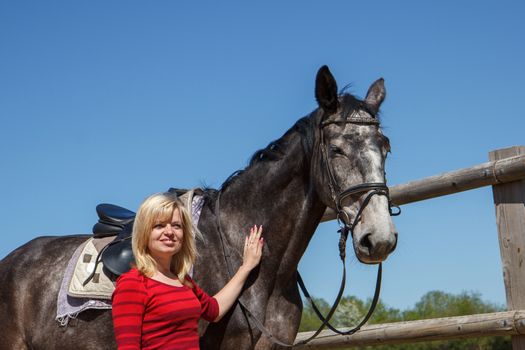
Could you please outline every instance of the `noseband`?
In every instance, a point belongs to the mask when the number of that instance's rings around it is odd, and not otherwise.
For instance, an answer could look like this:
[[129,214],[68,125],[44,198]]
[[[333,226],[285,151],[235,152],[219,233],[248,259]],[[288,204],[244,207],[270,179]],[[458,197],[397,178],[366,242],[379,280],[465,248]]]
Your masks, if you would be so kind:
[[[396,216],[400,214],[401,210],[399,207],[392,204],[389,193],[389,189],[385,183],[364,183],[350,187],[338,195],[336,202],[335,200],[337,211],[337,221],[340,227],[341,238],[339,244],[340,257],[344,260],[346,254],[345,252],[346,242],[349,232],[353,237],[353,232],[360,220],[364,210],[374,195],[381,195],[387,197],[390,216]],[[342,201],[348,197],[359,194],[368,193],[362,202],[357,213],[352,221],[346,212],[342,208]],[[391,208],[398,208],[395,212]]]

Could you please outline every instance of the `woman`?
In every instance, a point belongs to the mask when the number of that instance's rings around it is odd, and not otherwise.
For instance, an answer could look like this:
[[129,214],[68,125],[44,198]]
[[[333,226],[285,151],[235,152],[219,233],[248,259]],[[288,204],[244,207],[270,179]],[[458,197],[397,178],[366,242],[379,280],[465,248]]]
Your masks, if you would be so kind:
[[263,248],[262,227],[253,226],[245,242],[243,263],[231,280],[213,297],[207,296],[188,275],[195,259],[196,253],[190,216],[182,203],[172,193],[161,193],[150,196],[141,204],[135,219],[132,237],[132,246],[137,266],[119,277],[113,296],[113,307],[112,311],[114,328],[118,349],[199,349],[198,328],[198,321],[201,317],[210,322],[218,322],[235,302],[251,270],[260,263]]

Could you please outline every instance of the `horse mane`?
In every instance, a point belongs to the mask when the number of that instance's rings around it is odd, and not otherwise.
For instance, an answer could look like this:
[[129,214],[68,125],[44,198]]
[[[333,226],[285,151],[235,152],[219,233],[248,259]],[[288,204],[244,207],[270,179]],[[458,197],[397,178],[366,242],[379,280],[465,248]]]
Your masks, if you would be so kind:
[[290,137],[294,134],[298,134],[301,138],[304,152],[307,153],[313,148],[315,137],[314,131],[317,125],[315,123],[315,118],[311,115],[315,115],[317,110],[311,113],[311,114],[300,119],[281,137],[269,143],[265,148],[258,150],[252,155],[248,164],[245,169],[237,171],[230,175],[221,186],[220,191],[224,190],[237,180],[243,173],[259,163],[276,161],[282,159],[285,155],[289,145]]
[[[291,135],[296,134],[300,135],[304,153],[308,154],[312,152],[315,139],[315,131],[319,126],[319,122],[316,117],[320,113],[318,108],[308,115],[300,119],[278,139],[271,142],[264,148],[256,151],[251,157],[249,163],[244,169],[238,170],[233,173],[224,181],[219,190],[211,188],[204,188],[205,198],[212,205],[219,191],[222,191],[229,187],[232,183],[236,182],[243,173],[261,162],[270,162],[277,161],[283,158],[286,153]],[[342,108],[341,115],[345,119],[351,116],[354,111],[362,110],[377,118],[378,116],[373,113],[367,103],[344,91],[351,85],[349,84],[343,88],[339,96],[340,104]]]

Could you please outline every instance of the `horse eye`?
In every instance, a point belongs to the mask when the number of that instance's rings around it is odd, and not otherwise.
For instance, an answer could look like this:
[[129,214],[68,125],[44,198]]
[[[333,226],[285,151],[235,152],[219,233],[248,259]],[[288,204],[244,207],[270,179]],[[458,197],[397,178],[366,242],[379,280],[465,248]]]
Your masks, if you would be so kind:
[[339,154],[340,155],[344,155],[344,153],[341,148],[338,147],[334,145],[330,145],[330,149],[331,153]]

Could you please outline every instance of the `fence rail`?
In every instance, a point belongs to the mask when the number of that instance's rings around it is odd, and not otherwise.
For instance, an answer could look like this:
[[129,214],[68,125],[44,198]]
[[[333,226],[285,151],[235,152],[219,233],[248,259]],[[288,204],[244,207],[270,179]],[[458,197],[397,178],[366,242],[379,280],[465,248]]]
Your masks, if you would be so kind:
[[[388,345],[410,342],[417,342],[488,336],[525,335],[525,310],[503,312],[441,318],[424,320],[390,323],[365,326],[356,334],[349,336],[342,336],[329,331],[324,331],[315,339],[305,345],[297,346],[298,349],[332,349],[345,348],[353,346]],[[296,342],[306,338],[314,332],[303,332],[298,335]]]
[[[372,325],[366,326],[351,336],[336,335],[330,331],[323,331],[318,338],[299,348],[320,349],[334,349],[355,346],[394,344],[425,341],[500,335],[512,335],[513,350],[525,350],[525,273],[525,230],[525,145],[490,152],[489,157],[491,161],[471,167],[445,173],[390,187],[391,199],[394,204],[401,205],[492,185],[494,198],[502,264],[508,311],[504,312],[414,321]],[[321,221],[328,221],[336,218],[335,212],[328,208]],[[297,335],[296,342],[306,338],[310,332],[304,332]]]

